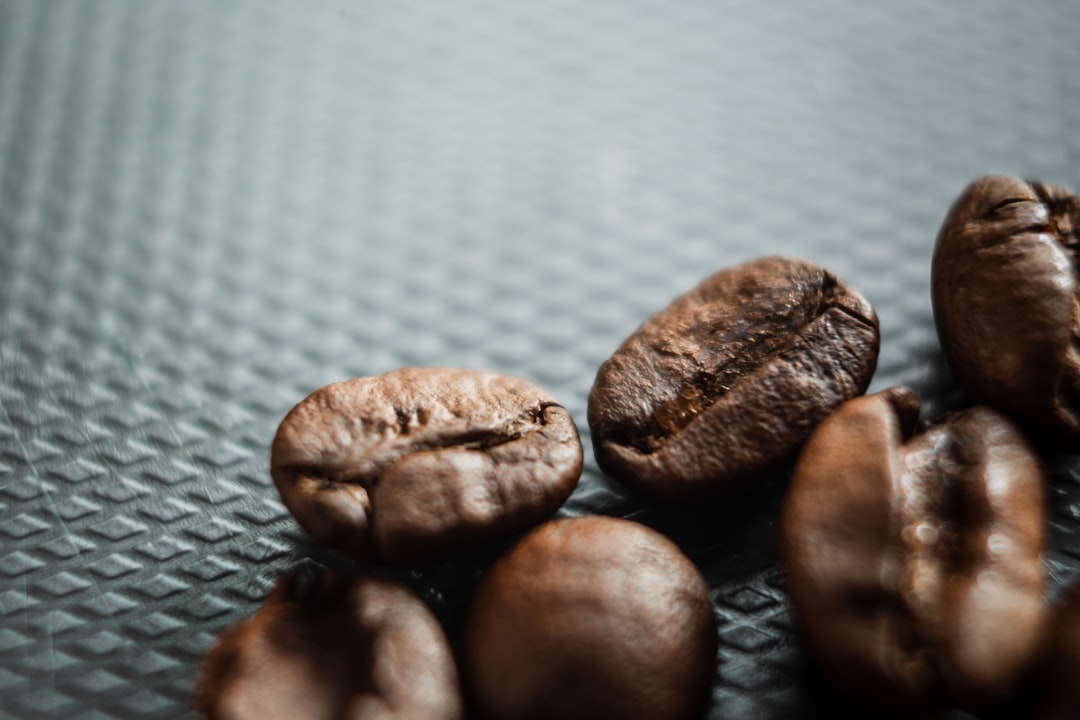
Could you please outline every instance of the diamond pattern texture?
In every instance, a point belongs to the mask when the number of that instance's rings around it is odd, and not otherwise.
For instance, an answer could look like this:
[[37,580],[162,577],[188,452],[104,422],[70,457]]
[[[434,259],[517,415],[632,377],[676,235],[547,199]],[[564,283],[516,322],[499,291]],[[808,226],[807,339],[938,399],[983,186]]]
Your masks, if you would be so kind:
[[[792,254],[825,264],[870,298],[880,315],[884,344],[872,391],[903,382],[923,394],[927,418],[962,403],[939,353],[929,302],[929,258],[936,230],[952,198],[974,177],[994,170],[1080,187],[1079,5],[1061,0],[874,3],[616,0],[509,3],[498,0],[143,2],[0,0],[0,717],[193,717],[192,686],[202,657],[218,632],[253,612],[278,577],[299,562],[343,562],[310,544],[281,507],[267,474],[269,442],[284,412],[320,384],[410,365],[452,365],[496,370],[531,379],[564,401],[590,446],[584,406],[597,367],[638,323],[713,270],[764,254]],[[722,636],[711,719],[840,717],[844,709],[807,661],[792,625],[776,553],[781,478],[737,503],[693,517],[642,507],[601,475],[591,458],[563,514],[608,513],[642,520],[674,537],[701,567],[711,586]],[[1080,464],[1068,458],[1051,460],[1052,549],[1046,560],[1057,589],[1080,571]],[[494,552],[406,576],[457,638],[472,590]]]

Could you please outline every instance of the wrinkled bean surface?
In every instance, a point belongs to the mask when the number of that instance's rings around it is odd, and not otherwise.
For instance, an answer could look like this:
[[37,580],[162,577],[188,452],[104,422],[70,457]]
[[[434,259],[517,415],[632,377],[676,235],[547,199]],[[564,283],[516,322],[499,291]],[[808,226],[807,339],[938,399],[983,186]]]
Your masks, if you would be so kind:
[[577,430],[569,414],[548,393],[523,380],[486,372],[440,368],[405,368],[379,376],[352,380],[323,387],[298,404],[282,421],[272,446],[271,473],[284,503],[312,538],[361,560],[400,564],[428,564],[523,530],[549,518],[569,496],[581,474],[582,452]]
[[1035,656],[1045,621],[1041,556],[1045,541],[1044,500],[1040,465],[1018,430],[1004,416],[983,406],[950,416],[920,434],[908,437],[918,416],[919,400],[907,389],[897,388],[848,402],[822,423],[809,439],[797,464],[783,517],[783,551],[792,602],[807,646],[841,685],[888,709],[922,709],[986,701],[1015,684]]
[[1065,190],[1003,176],[987,176],[972,183],[953,205],[938,235],[932,266],[932,286],[934,315],[941,344],[958,381],[975,400],[998,407],[1034,429],[1040,441],[1080,448],[1080,307],[1076,257],[1080,218],[1080,199]]
[[466,675],[482,717],[492,720],[589,719],[593,718],[667,720],[701,717],[715,673],[717,641],[716,626],[707,586],[690,560],[669,539],[637,523],[599,516],[552,521],[533,531],[494,565],[479,589],[468,622],[464,661]]
[[879,343],[877,316],[866,300],[823,268],[803,260],[769,257],[718,272],[643,324],[600,368],[589,398],[588,417],[597,461],[608,475],[662,499],[681,499],[723,492],[742,479],[792,457],[813,427],[844,400],[864,392],[876,366]]
[[257,615],[224,633],[206,659],[197,691],[199,709],[209,720],[376,720],[459,720],[465,716],[456,667],[443,630],[426,605],[404,586],[374,578],[351,579],[330,573],[313,579],[298,572],[280,582]]

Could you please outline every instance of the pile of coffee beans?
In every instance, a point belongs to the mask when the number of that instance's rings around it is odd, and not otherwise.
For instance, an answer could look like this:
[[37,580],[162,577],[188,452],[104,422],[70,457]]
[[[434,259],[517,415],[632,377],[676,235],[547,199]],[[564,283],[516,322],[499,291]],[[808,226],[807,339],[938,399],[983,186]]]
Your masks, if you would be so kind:
[[[1058,188],[997,176],[978,179],[956,200],[939,234],[932,264],[933,306],[941,343],[959,384],[977,405],[918,428],[920,402],[906,387],[865,396],[879,356],[879,320],[867,300],[824,268],[793,258],[769,257],[717,272],[642,324],[599,369],[587,406],[596,460],[603,471],[648,501],[678,506],[733,498],[775,472],[794,467],[781,522],[782,554],[792,606],[806,650],[839,688],[884,711],[916,713],[988,703],[1030,683],[1032,719],[1074,719],[1080,692],[1080,587],[1056,613],[1047,605],[1045,484],[1039,453],[1080,445],[1080,291],[1075,254],[1080,230],[1080,199]],[[283,502],[310,537],[361,564],[360,575],[295,573],[281,582],[258,615],[224,634],[206,661],[197,694],[204,715],[217,718],[308,717],[461,718],[467,712],[480,718],[698,718],[705,712],[715,672],[718,627],[701,573],[670,539],[638,523],[605,517],[551,520],[579,482],[583,451],[572,417],[549,394],[527,381],[487,372],[442,368],[407,368],[319,388],[286,415],[272,444],[271,474]],[[377,577],[383,567],[421,567],[510,542],[484,577],[472,602],[457,662],[438,623],[422,601],[400,585]]]

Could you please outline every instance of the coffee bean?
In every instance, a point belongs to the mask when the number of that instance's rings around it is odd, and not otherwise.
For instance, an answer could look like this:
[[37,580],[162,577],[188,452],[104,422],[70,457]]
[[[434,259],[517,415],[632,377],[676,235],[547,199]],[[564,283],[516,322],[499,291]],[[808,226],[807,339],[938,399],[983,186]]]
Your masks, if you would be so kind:
[[1048,649],[1038,669],[1037,675],[1039,679],[1037,694],[1036,710],[1032,720],[1075,720],[1080,712],[1080,582],[1076,582],[1069,590],[1060,606],[1054,610],[1048,631]]
[[1034,437],[1059,445],[1080,447],[1080,290],[1076,255],[1080,229],[1080,199],[1065,190],[1003,176],[988,176],[973,182],[953,205],[939,233],[932,262],[932,287],[934,314],[942,347],[958,382],[975,401],[997,407],[1035,431]]
[[874,395],[851,400],[826,419],[809,438],[796,467],[782,519],[782,550],[793,608],[807,646],[839,685],[886,709],[929,709],[989,700],[1012,687],[1036,654],[1045,617],[1043,602],[1045,580],[1040,557],[1046,541],[1043,481],[1039,462],[1015,425],[985,406],[952,415],[920,434],[909,437],[920,407],[916,395],[902,387]]
[[420,720],[459,720],[465,716],[455,663],[441,626],[424,603],[405,587],[385,580],[370,578],[352,579],[329,573],[312,578],[297,573],[281,581],[256,615],[224,633],[206,659],[196,693],[199,710],[210,720],[264,720],[305,718],[324,720],[351,717]]
[[323,387],[298,404],[283,420],[272,445],[271,474],[286,507],[317,542],[334,547],[359,560],[404,565],[432,563],[527,529],[550,517],[570,495],[581,473],[582,449],[571,415],[549,395],[529,382],[492,373],[444,368],[404,368],[380,376],[356,379]]
[[478,590],[467,625],[463,665],[478,710],[487,720],[574,719],[583,718],[671,720],[702,717],[714,678],[717,646],[716,624],[706,584],[691,561],[667,537],[634,522],[597,516],[552,521],[534,530],[493,566]]
[[602,469],[616,479],[663,500],[677,500],[721,493],[785,460],[790,460],[813,427],[842,402],[865,391],[876,366],[879,343],[877,316],[866,300],[821,267],[799,260],[771,256],[717,273],[641,325],[600,368],[589,398],[588,415],[596,458]]

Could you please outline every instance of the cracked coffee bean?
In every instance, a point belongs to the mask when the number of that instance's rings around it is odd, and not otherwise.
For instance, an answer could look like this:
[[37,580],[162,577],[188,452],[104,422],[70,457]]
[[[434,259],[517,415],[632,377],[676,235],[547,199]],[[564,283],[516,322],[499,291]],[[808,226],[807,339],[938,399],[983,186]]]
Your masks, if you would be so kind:
[[206,659],[196,693],[199,709],[209,720],[243,720],[373,718],[411,720],[461,720],[465,715],[455,663],[443,630],[427,606],[406,587],[373,577],[354,579],[328,572],[313,577],[300,571],[283,578],[256,615],[224,633]]
[[666,537],[638,523],[599,515],[550,522],[532,531],[492,567],[477,592],[466,628],[463,669],[480,717],[490,720],[604,719],[681,720],[701,717],[709,698],[716,668],[717,628],[707,587],[694,564]]
[[1065,190],[1003,176],[987,176],[972,183],[953,205],[938,235],[932,266],[932,286],[934,315],[943,350],[958,382],[975,401],[1000,408],[1034,431],[1038,441],[1075,448],[1080,446],[1080,311],[1076,256],[1080,219],[1080,199]]
[[1050,624],[1048,650],[1039,666],[1037,674],[1039,678],[1038,699],[1032,720],[1075,720],[1080,712],[1080,582],[1076,582],[1068,591],[1061,605],[1055,609]]
[[582,447],[572,418],[550,395],[527,381],[487,372],[441,368],[404,368],[380,376],[356,379],[323,387],[298,404],[283,420],[272,445],[271,474],[286,507],[315,541],[338,549],[358,560],[400,565],[421,565],[436,562],[528,529],[552,516],[575,487],[582,468]]
[[907,388],[896,388],[849,401],[823,422],[809,438],[796,467],[783,515],[782,550],[793,607],[805,644],[839,685],[888,710],[928,710],[987,701],[1013,688],[1035,657],[1045,625],[1043,553],[1046,524],[1041,464],[1017,428],[1002,415],[984,406],[955,414],[911,437],[919,410],[919,399]]
[[792,458],[809,433],[830,411],[848,399],[864,392],[876,367],[879,344],[878,319],[867,301],[822,267],[801,260],[769,257],[719,272],[642,324],[600,368],[589,398],[588,415],[597,462],[608,475],[659,500],[679,500],[723,493],[737,487],[741,482]]

